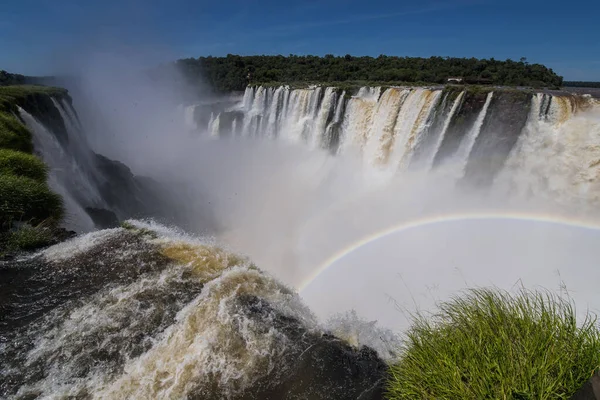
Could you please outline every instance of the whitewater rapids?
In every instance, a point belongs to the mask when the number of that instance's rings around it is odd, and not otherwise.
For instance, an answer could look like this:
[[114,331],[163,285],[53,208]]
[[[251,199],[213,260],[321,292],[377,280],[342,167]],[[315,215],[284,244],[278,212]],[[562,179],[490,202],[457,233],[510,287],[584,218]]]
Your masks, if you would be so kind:
[[[67,241],[22,259],[1,264],[4,321],[0,328],[0,358],[4,360],[0,370],[0,394],[9,398],[163,398],[221,398],[242,399],[316,396],[320,398],[366,398],[381,391],[385,365],[374,350],[360,347],[369,341],[387,357],[393,356],[395,344],[381,339],[382,335],[373,327],[369,337],[357,318],[339,320],[352,345],[327,333],[295,292],[260,270],[247,260],[217,247],[210,239],[195,238],[157,224],[129,221],[127,227],[93,232]],[[361,335],[348,329],[348,323],[355,324]],[[345,365],[352,365],[353,373],[343,372]]]

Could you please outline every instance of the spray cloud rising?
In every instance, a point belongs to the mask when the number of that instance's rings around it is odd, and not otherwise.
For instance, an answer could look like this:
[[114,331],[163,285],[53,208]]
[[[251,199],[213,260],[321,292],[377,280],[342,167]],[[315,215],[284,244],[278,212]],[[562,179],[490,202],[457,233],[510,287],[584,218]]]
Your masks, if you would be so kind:
[[[405,327],[404,311],[427,307],[469,285],[497,285],[507,289],[519,284],[559,289],[563,283],[583,306],[598,307],[588,295],[586,283],[592,281],[595,231],[531,221],[488,220],[441,223],[391,235],[351,252],[309,283],[332,255],[387,228],[434,215],[456,215],[473,212],[540,214],[568,217],[584,212],[593,222],[597,188],[588,177],[596,173],[592,163],[598,156],[594,133],[600,129],[597,105],[589,98],[586,107],[577,107],[572,99],[549,94],[533,94],[516,103],[524,110],[515,110],[501,91],[475,96],[465,91],[448,92],[432,88],[363,88],[353,96],[331,88],[249,88],[242,98],[216,99],[209,94],[193,98],[176,71],[158,84],[118,57],[94,57],[72,93],[93,149],[125,163],[137,174],[151,177],[166,186],[172,205],[184,219],[174,220],[189,230],[214,236],[234,250],[248,255],[256,264],[291,286],[303,289],[303,297],[318,315],[324,318],[355,307],[362,316],[396,328]],[[523,122],[518,128],[503,126],[503,115]],[[206,105],[219,102],[227,105],[204,116]],[[581,171],[576,158],[589,158],[590,169]],[[484,180],[484,185],[467,185],[468,177],[477,184]],[[474,112],[467,114],[465,104],[473,105]]]

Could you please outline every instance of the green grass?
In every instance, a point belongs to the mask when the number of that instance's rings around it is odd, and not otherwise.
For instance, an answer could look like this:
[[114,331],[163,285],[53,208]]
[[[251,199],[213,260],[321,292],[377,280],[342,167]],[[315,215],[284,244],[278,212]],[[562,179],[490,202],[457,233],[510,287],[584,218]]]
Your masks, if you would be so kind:
[[48,86],[30,85],[12,85],[10,86],[0,86],[0,97],[9,98],[21,98],[30,95],[42,94],[46,94],[52,96],[59,96],[67,94],[68,92],[66,89]]
[[4,112],[0,110],[0,148],[11,149],[28,153],[33,152],[32,136],[29,130],[10,112]]
[[14,221],[30,222],[36,224],[49,219],[59,221],[62,217],[64,212],[61,197],[50,190],[45,182],[40,182],[27,177],[7,174],[0,176],[0,223],[4,229],[11,226]]
[[55,242],[52,228],[45,226],[42,224],[37,226],[23,225],[17,230],[7,232],[0,236],[0,244],[2,244],[3,250],[6,252],[34,250],[43,247],[47,246]]
[[578,326],[574,306],[571,302],[547,293],[521,291],[515,295],[500,291],[483,289],[471,291],[465,296],[440,305],[439,312],[431,317],[417,316],[407,336],[401,358],[390,367],[387,395],[389,399],[568,399],[583,385],[600,366],[600,335],[595,317],[590,316]]
[[47,178],[47,167],[39,158],[33,155],[8,149],[0,149],[0,174],[4,175],[8,174],[27,177],[40,182],[45,182]]
[[[54,236],[54,230],[64,214],[62,199],[50,190],[46,182],[48,170],[44,163],[32,154],[33,150],[32,134],[18,118],[18,106],[44,116],[53,111],[50,96],[60,97],[68,95],[65,89],[32,85],[0,86],[0,250],[7,251],[31,250],[51,243]],[[28,224],[16,224],[16,222],[26,223]]]

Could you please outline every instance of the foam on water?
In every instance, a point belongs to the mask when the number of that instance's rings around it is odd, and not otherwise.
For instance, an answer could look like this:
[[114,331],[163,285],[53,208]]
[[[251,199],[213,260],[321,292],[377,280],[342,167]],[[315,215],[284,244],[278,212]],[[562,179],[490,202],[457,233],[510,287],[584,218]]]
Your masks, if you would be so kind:
[[[128,229],[120,228],[89,233],[44,250],[39,255],[56,268],[69,268],[76,276],[78,268],[99,268],[105,260],[94,258],[95,266],[85,265],[85,252],[109,252],[111,259],[131,263],[135,252],[147,253],[149,244],[159,251],[156,257],[168,260],[162,269],[148,270],[129,283],[116,280],[89,296],[63,304],[29,325],[20,334],[31,342],[22,364],[3,367],[2,375],[25,380],[14,397],[35,395],[41,398],[83,397],[100,398],[180,398],[191,396],[214,398],[236,398],[261,380],[279,376],[290,362],[284,354],[303,351],[298,342],[289,336],[296,323],[307,334],[319,336],[325,331],[296,293],[256,267],[247,260],[214,246],[214,239],[191,236],[152,221],[130,221]],[[369,342],[366,326],[360,326],[361,340],[357,341],[348,336],[349,343],[359,346]],[[270,305],[255,315],[252,306],[253,298]],[[143,240],[121,248],[117,245],[129,236]],[[372,338],[379,337],[374,327]],[[0,352],[12,351],[5,346]]]

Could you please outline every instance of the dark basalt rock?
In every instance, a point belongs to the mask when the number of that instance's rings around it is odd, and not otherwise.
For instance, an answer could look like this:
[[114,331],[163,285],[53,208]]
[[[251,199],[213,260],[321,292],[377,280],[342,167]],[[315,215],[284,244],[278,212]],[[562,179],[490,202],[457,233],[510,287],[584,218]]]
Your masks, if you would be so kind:
[[267,400],[284,399],[354,400],[383,399],[384,385],[387,367],[374,350],[368,347],[354,348],[332,335],[310,331],[295,318],[284,315],[276,310],[265,300],[255,296],[243,295],[239,297],[240,311],[267,329],[273,329],[284,333],[290,343],[293,343],[279,359],[278,364],[269,375],[262,378],[236,399],[240,400],[261,399]]
[[487,98],[488,92],[475,92],[467,91],[462,99],[461,103],[449,125],[438,152],[435,156],[434,162],[434,166],[439,166],[454,155],[458,149],[463,138],[470,130],[474,124],[479,114],[483,108]]
[[52,97],[59,100],[65,99],[70,105],[72,101],[70,97],[66,92],[62,96],[56,95],[51,96],[44,93],[35,93],[27,94],[25,97],[16,99],[16,103],[34,117],[54,134],[59,142],[64,146],[69,142],[68,135],[66,127],[59,110],[56,107],[52,101]]
[[511,151],[515,145],[527,121],[531,105],[531,94],[526,92],[514,90],[515,91],[499,91],[494,94],[480,132],[475,142],[468,161],[465,172],[465,180],[470,184],[481,187],[486,187],[492,184],[496,175],[502,168]]
[[570,400],[600,400],[600,373],[596,372],[584,385],[583,387],[572,396]]
[[119,221],[115,213],[109,210],[97,208],[87,207],[85,210],[95,224],[97,228],[102,229],[113,228],[119,226]]
[[151,216],[156,216],[161,207],[161,202],[151,183],[151,178],[136,177],[126,165],[118,161],[112,160],[99,154],[95,154],[95,163],[99,178],[98,187],[102,197],[119,219],[136,218]]

